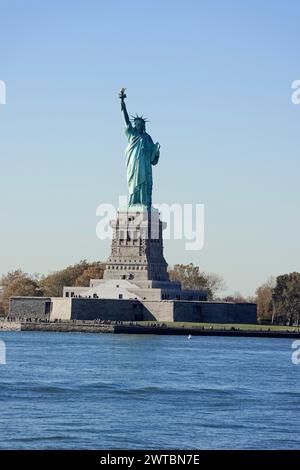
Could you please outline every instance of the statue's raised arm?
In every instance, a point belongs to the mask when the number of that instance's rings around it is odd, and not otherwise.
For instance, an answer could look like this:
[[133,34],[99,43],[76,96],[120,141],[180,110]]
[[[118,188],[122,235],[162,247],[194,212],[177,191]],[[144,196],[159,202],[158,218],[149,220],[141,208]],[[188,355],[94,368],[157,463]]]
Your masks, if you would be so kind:
[[121,111],[122,111],[125,123],[127,126],[131,124],[130,121],[130,120],[126,107],[125,102],[125,98],[127,97],[125,93],[126,89],[127,88],[123,88],[120,90],[119,97],[121,101]]

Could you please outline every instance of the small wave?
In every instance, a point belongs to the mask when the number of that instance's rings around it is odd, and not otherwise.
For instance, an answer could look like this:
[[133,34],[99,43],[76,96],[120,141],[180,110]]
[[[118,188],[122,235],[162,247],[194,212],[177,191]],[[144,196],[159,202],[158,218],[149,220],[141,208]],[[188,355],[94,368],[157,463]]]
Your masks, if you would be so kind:
[[71,440],[73,439],[69,436],[61,435],[54,435],[52,436],[48,436],[26,437],[22,437],[22,439],[16,438],[10,438],[6,440],[9,442],[27,442],[46,441],[50,441],[55,440],[53,441],[60,440]]
[[39,393],[64,393],[67,391],[72,391],[72,389],[71,388],[56,386],[46,385],[48,386],[41,386],[33,387],[32,390]]
[[72,391],[72,388],[64,387],[66,386],[48,385],[37,385],[20,383],[18,384],[2,383],[0,386],[0,393],[9,391],[18,392],[44,393],[64,393],[70,391]]
[[282,395],[286,398],[290,396],[291,397],[299,398],[300,396],[300,391],[284,391],[281,390],[277,391],[273,391],[272,393],[273,395],[277,395],[281,396]]
[[119,394],[140,395],[148,394],[150,395],[155,394],[178,395],[191,395],[195,396],[199,395],[209,397],[228,397],[235,396],[241,392],[238,390],[232,389],[228,390],[211,388],[185,387],[180,387],[172,388],[168,387],[150,386],[144,386],[146,387],[124,388],[120,387],[112,391]]

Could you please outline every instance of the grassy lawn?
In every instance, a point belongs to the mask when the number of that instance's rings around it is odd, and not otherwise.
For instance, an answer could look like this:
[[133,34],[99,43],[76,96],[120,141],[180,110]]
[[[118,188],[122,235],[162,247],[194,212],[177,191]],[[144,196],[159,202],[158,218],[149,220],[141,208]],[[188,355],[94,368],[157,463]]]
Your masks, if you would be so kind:
[[221,329],[230,330],[231,328],[235,328],[241,330],[249,330],[256,331],[254,330],[266,331],[270,329],[270,331],[283,331],[300,332],[300,327],[293,327],[273,325],[244,324],[234,324],[204,323],[180,322],[170,322],[142,321],[138,321],[137,324],[142,326],[153,325],[162,323],[170,328],[179,328],[183,327],[188,328],[193,328],[216,329]]

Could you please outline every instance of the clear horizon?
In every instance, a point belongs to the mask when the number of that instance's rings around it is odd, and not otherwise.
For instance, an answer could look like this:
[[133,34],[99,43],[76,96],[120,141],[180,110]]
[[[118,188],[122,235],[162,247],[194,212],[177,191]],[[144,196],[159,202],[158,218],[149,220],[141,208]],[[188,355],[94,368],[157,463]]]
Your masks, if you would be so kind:
[[186,251],[184,241],[165,241],[165,257],[169,265],[192,262],[203,270],[220,274],[228,285],[227,294],[237,291],[248,297],[269,277],[300,270],[299,172],[300,168],[299,147],[300,106],[292,103],[292,83],[300,77],[298,58],[300,4],[293,0],[287,4],[275,0],[270,7],[256,0],[243,2],[189,1],[143,2],[143,9],[138,1],[98,1],[72,2],[68,0],[41,3],[36,0],[24,2],[0,1],[2,23],[0,34],[0,81],[6,84],[6,104],[0,104],[1,222],[0,275],[18,268],[30,273],[48,273],[65,267],[82,259],[105,261],[109,254],[109,241],[100,241],[96,236],[96,209],[102,202],[117,205],[119,196],[127,193],[124,155],[126,144],[118,94],[122,85],[127,88],[127,104],[130,114],[139,113],[148,117],[147,131],[161,146],[161,161],[154,171],[153,203],[199,203],[205,205],[205,244],[201,252]]

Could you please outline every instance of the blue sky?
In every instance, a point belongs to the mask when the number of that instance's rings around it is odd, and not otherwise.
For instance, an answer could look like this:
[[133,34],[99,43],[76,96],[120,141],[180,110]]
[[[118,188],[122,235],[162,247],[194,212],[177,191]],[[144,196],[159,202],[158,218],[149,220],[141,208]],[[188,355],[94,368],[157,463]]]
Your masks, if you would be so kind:
[[125,140],[117,95],[121,86],[127,86],[129,112],[145,114],[150,120],[148,131],[161,145],[161,161],[154,171],[154,202],[205,203],[205,246],[200,252],[186,251],[182,241],[165,242],[165,254],[168,264],[193,262],[205,270],[222,274],[230,292],[239,291],[248,296],[269,276],[300,269],[299,174],[300,167],[299,148],[300,106],[291,104],[291,82],[300,78],[299,53],[300,32],[299,28],[300,2],[222,1],[136,1],[66,0],[42,1],[0,0],[0,77],[7,85],[7,105],[0,105],[1,212],[0,273],[20,267],[28,272],[47,273],[82,259],[103,260],[109,256],[109,242],[96,239],[96,208],[101,202],[118,203],[118,195],[127,193],[124,157]]

